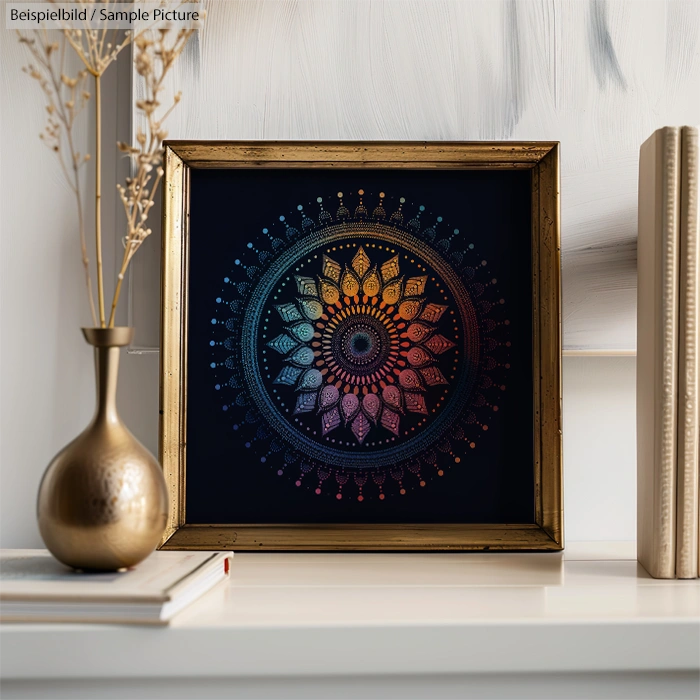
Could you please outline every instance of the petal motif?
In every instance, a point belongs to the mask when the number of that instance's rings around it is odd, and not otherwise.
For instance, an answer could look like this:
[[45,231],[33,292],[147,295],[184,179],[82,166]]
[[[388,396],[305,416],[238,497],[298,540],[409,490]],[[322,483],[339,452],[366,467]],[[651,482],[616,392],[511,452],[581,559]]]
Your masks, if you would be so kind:
[[311,365],[314,359],[314,354],[310,347],[305,346],[301,346],[287,359],[297,365],[306,366]]
[[422,323],[416,322],[409,325],[406,333],[409,340],[416,343],[420,343],[424,340],[431,334],[433,329]]
[[376,423],[380,414],[382,406],[380,398],[376,394],[370,393],[365,395],[362,402],[362,406],[363,410],[376,425]]
[[423,366],[432,362],[432,356],[421,347],[415,346],[409,349],[406,356],[407,360],[412,366],[417,367]]
[[393,305],[397,303],[401,297],[402,289],[402,281],[399,279],[391,282],[385,286],[382,292],[382,300],[389,305]]
[[304,391],[316,390],[320,388],[323,382],[323,377],[320,371],[316,369],[310,369],[305,372],[298,382],[298,389]]
[[416,276],[408,279],[405,284],[404,293],[407,296],[421,296],[424,292],[427,280],[427,276]]
[[408,369],[400,371],[399,380],[401,387],[408,391],[418,391],[423,388],[420,379],[414,370]]
[[320,287],[321,297],[324,302],[329,305],[335,304],[340,299],[340,293],[338,287],[327,281],[322,279],[320,282]]
[[362,247],[360,247],[354,257],[351,263],[352,267],[361,279],[369,269],[371,262],[369,258]]
[[412,300],[414,299],[401,302],[399,306],[398,313],[401,318],[405,320],[413,320],[420,310],[421,304],[420,300]]
[[359,443],[362,444],[368,435],[370,427],[370,423],[362,412],[360,412],[351,424],[351,429]]
[[449,383],[439,369],[435,366],[431,366],[426,368],[420,369],[420,373],[428,386],[441,385],[445,385]]
[[340,415],[336,406],[321,415],[322,434],[325,435],[338,427],[341,423]]
[[408,411],[416,413],[424,414],[424,415],[428,413],[423,394],[419,392],[409,392],[405,394],[406,407]]
[[328,385],[321,389],[319,397],[319,406],[323,411],[338,402],[339,395],[339,391],[334,385]]
[[400,417],[397,413],[386,407],[385,407],[382,413],[381,420],[381,425],[396,435],[399,436]]
[[399,273],[399,256],[396,255],[382,264],[380,269],[381,271],[382,278],[385,283],[397,277]]
[[303,392],[298,395],[294,412],[296,414],[304,413],[313,411],[315,409],[317,396],[317,392]]
[[428,348],[433,354],[441,354],[451,348],[455,347],[455,343],[439,334],[438,335],[434,335],[425,342],[424,346]]
[[294,340],[286,334],[281,334],[272,340],[268,341],[266,345],[281,354],[285,355],[298,345],[298,342]]
[[287,329],[291,334],[301,342],[308,342],[312,340],[314,334],[314,330],[312,325],[308,323],[301,323]]
[[340,284],[343,295],[350,297],[357,295],[360,289],[359,282],[354,274],[346,268],[341,279],[341,283]]
[[346,393],[341,400],[340,409],[346,423],[354,418],[354,417],[360,409],[360,403],[358,397],[352,393]]
[[275,307],[280,316],[285,323],[288,323],[304,319],[294,304],[288,302],[287,304],[277,305]]
[[401,392],[395,385],[387,385],[382,392],[382,397],[386,404],[397,410],[401,410],[402,403],[401,398]]
[[433,303],[428,303],[419,318],[430,323],[436,323],[440,319],[444,312],[448,307],[445,305],[441,305]]
[[341,270],[341,266],[335,261],[328,257],[329,256],[323,255],[323,275],[338,284],[340,280]]
[[312,296],[317,297],[318,293],[316,283],[313,278],[302,276],[295,276],[295,279],[299,293],[304,296]]
[[275,384],[281,384],[291,386],[295,385],[300,375],[302,374],[303,370],[292,366],[285,366],[280,372],[273,382]]
[[366,277],[363,283],[363,293],[370,297],[378,296],[381,288],[381,283],[375,267]]
[[321,303],[314,299],[299,299],[298,302],[301,310],[308,319],[313,320],[319,319],[323,313],[323,307]]

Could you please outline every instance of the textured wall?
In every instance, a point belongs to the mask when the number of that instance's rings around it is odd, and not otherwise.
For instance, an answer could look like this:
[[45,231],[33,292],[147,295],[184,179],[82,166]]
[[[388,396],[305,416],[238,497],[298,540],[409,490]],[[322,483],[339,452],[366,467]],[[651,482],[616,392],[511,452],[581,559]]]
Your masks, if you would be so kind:
[[[180,67],[185,95],[170,129],[174,136],[236,138],[560,138],[563,144],[564,273],[567,341],[570,347],[628,347],[633,341],[635,205],[637,145],[654,127],[667,122],[698,121],[698,56],[700,3],[590,2],[412,2],[229,0],[212,6],[207,31]],[[19,72],[26,58],[10,33],[1,29],[0,42],[0,546],[35,546],[40,543],[34,520],[34,502],[40,476],[53,454],[84,427],[92,411],[92,357],[77,328],[87,321],[73,204],[57,163],[36,138],[43,126],[44,106],[38,89]],[[567,359],[563,368],[567,539],[626,539],[634,536],[634,361],[630,358]],[[156,448],[158,357],[154,354],[123,357],[120,404],[131,428],[152,449]],[[132,315],[140,327],[142,343],[147,346],[157,332],[157,240],[147,242],[135,278]],[[128,104],[128,97],[113,84],[105,87],[109,123],[106,140],[116,135],[116,109]],[[118,243],[112,234],[116,210],[104,204],[109,244],[104,252],[108,271],[113,275]],[[112,164],[105,189],[111,192],[116,164]]]
[[[12,32],[0,27],[0,546],[40,546],[34,513],[36,495],[41,474],[54,454],[85,427],[94,409],[94,374],[91,348],[84,342],[79,328],[90,324],[80,254],[74,197],[63,179],[59,162],[39,139],[46,114],[42,95],[37,85],[20,71],[30,60]],[[123,356],[120,383],[120,405],[132,431],[153,450],[156,446],[158,410],[158,357],[156,353],[146,356]],[[116,72],[109,71],[103,87],[105,105],[103,193],[104,259],[107,290],[112,290],[120,244],[115,234],[116,201],[110,194],[115,191],[117,118],[119,109],[129,106],[128,95],[118,87]],[[81,152],[89,151],[94,137],[94,122],[86,114],[76,143]],[[89,202],[93,189],[85,187],[86,198]],[[4,0],[0,0],[0,16],[4,16]]]
[[[172,81],[185,95],[169,126],[171,138],[251,139],[560,140],[562,144],[562,215],[565,348],[572,350],[619,350],[635,348],[636,201],[638,145],[662,124],[700,123],[700,1],[586,0],[205,0],[210,13],[201,37],[191,44]],[[155,298],[147,282],[155,277],[157,245],[138,262],[134,287],[141,346],[156,346],[155,305],[142,300]]]

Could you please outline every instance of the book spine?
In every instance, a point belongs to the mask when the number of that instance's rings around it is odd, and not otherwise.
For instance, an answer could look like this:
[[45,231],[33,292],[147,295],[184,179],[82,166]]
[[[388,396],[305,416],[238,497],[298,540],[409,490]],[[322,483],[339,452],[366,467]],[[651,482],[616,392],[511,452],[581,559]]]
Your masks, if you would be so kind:
[[698,128],[683,127],[681,131],[680,243],[679,378],[678,403],[677,515],[676,536],[676,577],[685,579],[698,577],[699,482],[698,465],[700,429],[699,425],[697,356],[698,352],[698,252],[699,235],[698,202]]
[[638,286],[637,436],[638,452],[638,559],[651,575],[658,578],[675,578],[676,512],[678,351],[680,130],[674,127],[666,127],[658,131],[642,148],[640,160],[640,205],[639,209]]

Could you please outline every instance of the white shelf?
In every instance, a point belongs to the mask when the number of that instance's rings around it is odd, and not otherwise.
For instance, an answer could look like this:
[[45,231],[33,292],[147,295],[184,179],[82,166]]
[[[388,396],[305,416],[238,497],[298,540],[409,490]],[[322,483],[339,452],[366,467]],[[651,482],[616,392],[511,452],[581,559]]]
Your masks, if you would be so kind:
[[651,579],[635,561],[633,543],[571,544],[563,554],[235,554],[230,583],[219,587],[180,615],[168,628],[73,625],[4,625],[0,634],[1,667],[3,680],[138,678],[208,678],[348,676],[439,674],[628,672],[632,671],[695,672],[700,668],[700,584],[696,581],[664,581]]

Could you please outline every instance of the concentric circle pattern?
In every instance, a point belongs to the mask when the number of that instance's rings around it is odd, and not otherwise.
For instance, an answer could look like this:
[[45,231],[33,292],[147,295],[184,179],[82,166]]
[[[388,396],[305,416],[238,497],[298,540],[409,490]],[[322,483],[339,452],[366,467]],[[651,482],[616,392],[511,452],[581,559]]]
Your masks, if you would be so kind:
[[349,196],[337,195],[335,212],[331,210],[332,196],[314,198],[317,211],[312,215],[300,204],[294,217],[280,216],[277,226],[262,229],[266,246],[252,240],[236,254],[215,307],[211,348],[215,390],[221,392],[233,428],[251,462],[275,469],[280,477],[291,478],[291,485],[338,498],[354,497],[356,501],[415,493],[451,468],[468,468],[469,454],[488,430],[489,418],[498,411],[497,398],[506,388],[503,377],[509,366],[505,300],[498,298],[498,283],[460,229],[448,228],[438,215],[432,223],[424,222],[427,207],[419,205],[410,219],[406,200],[357,191],[352,215]]

